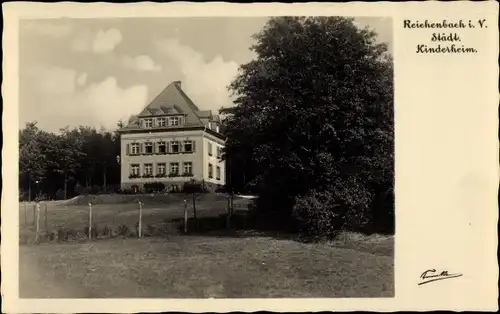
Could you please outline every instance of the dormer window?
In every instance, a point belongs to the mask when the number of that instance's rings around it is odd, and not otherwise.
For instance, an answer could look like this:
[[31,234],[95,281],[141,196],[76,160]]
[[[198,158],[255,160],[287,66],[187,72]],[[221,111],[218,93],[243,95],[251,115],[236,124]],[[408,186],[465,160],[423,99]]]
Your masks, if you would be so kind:
[[153,120],[150,118],[145,119],[143,120],[143,124],[145,128],[152,128],[153,124]]
[[171,117],[170,119],[170,123],[168,123],[172,126],[176,126],[180,125],[180,117]]
[[166,123],[166,119],[164,118],[157,118],[156,123],[157,127],[165,127]]

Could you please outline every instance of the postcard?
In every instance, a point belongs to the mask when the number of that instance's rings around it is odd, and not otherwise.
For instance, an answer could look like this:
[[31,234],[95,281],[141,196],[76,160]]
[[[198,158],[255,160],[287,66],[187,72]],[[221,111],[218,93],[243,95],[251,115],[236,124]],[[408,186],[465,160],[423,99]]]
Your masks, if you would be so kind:
[[356,311],[497,311],[498,283],[497,242],[499,165],[498,116],[499,43],[497,2],[449,2],[255,3],[249,4],[221,3],[22,3],[4,3],[3,64],[2,244],[2,310],[11,313],[89,313],[277,311],[281,312]]

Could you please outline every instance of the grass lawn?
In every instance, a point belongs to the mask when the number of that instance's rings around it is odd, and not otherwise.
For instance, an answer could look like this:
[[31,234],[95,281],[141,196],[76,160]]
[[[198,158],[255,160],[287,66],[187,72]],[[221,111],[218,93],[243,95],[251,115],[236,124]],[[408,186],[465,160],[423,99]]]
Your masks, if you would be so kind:
[[20,245],[20,298],[93,298],[130,298],[137,297],[160,298],[247,298],[312,297],[392,297],[394,293],[394,261],[391,248],[393,244],[391,239],[374,243],[366,242],[358,249],[356,243],[348,240],[341,246],[322,244],[307,244],[267,237],[222,237],[173,235],[168,240],[159,238],[98,240],[90,243],[76,243],[28,245]]
[[[43,234],[47,231],[56,233],[59,228],[71,229],[83,234],[89,220],[89,211],[88,202],[93,200],[92,213],[92,219],[93,225],[97,225],[98,230],[106,226],[114,230],[121,225],[125,225],[133,231],[139,218],[139,209],[138,200],[143,201],[143,215],[142,222],[144,230],[150,225],[157,225],[173,219],[178,219],[184,217],[184,201],[185,195],[181,194],[171,195],[140,196],[128,195],[105,195],[98,197],[87,197],[73,201],[40,203],[40,230]],[[226,212],[227,201],[223,196],[213,195],[201,195],[197,197],[196,205],[197,217],[213,217]],[[26,210],[24,204],[20,204],[19,218],[20,224],[20,243],[32,242],[35,238],[36,230],[35,217],[33,209],[33,203],[27,205]],[[194,213],[192,199],[188,197],[188,217],[193,217]],[[44,208],[47,203],[47,225],[45,227]]]
[[[183,235],[174,232],[167,237],[127,238],[110,238],[84,242],[52,242],[35,245],[23,240],[35,238],[32,205],[27,207],[28,223],[24,222],[24,205],[20,205],[20,298],[207,298],[351,297],[394,297],[394,263],[392,238],[351,234],[343,240],[327,244],[309,244],[297,242],[283,236],[271,236],[250,231],[232,233],[218,232],[190,235]],[[51,233],[59,228],[69,228],[81,233],[88,222],[88,201],[93,203],[93,221],[99,228],[105,225],[111,228],[126,224],[131,230],[139,218],[138,197],[143,203],[143,227],[183,217],[184,210],[183,195],[147,196],[112,196],[84,197],[62,202],[47,202],[47,228]],[[199,196],[196,206],[198,218],[217,216],[225,212],[226,201],[223,196],[213,195]],[[42,205],[40,231],[45,232],[45,225]],[[188,216],[194,216],[191,199],[188,203]]]

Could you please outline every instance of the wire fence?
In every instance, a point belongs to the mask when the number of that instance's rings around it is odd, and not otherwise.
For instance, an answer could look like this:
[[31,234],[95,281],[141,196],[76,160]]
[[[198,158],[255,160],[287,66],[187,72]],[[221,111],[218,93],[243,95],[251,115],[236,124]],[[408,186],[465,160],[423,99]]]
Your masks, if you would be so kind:
[[[228,226],[228,202],[224,199],[203,201],[198,197],[193,202],[192,198],[180,199],[174,202],[167,203],[150,202],[139,200],[133,203],[111,204],[87,203],[67,206],[61,203],[54,202],[20,203],[20,244],[58,241],[91,241],[104,238],[119,237],[134,237],[139,238],[150,236],[158,236],[167,237],[172,234],[186,233],[192,230],[192,220],[198,220],[210,224],[209,228],[223,228]],[[199,228],[199,222],[195,225]],[[241,204],[234,207],[239,208]]]

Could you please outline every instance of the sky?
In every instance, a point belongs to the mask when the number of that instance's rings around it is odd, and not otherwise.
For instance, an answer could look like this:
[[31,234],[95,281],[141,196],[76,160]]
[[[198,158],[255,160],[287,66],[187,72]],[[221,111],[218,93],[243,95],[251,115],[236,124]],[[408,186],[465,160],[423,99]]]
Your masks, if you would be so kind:
[[[83,125],[114,130],[120,119],[127,121],[131,114],[136,114],[172,81],[181,81],[183,89],[201,110],[217,111],[222,107],[232,106],[231,97],[227,87],[237,74],[239,66],[252,60],[256,56],[249,48],[254,42],[251,36],[260,31],[267,21],[268,17],[218,17],[214,18],[177,18],[63,19],[21,20],[19,28],[19,109],[20,129],[28,122],[37,121],[37,125],[46,131],[55,132],[66,126],[75,127]],[[387,43],[392,52],[392,22],[390,18],[363,18],[355,19],[359,27],[369,26],[378,33],[379,41]]]

